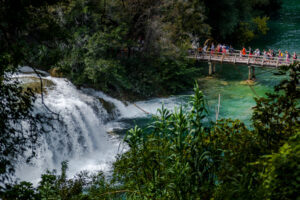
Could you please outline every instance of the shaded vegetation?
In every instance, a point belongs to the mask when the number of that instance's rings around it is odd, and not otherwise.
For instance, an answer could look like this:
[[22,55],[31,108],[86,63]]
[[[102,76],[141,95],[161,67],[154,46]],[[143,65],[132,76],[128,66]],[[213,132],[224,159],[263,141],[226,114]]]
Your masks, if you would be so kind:
[[18,195],[33,195],[30,199],[223,199],[299,199],[300,177],[299,163],[300,147],[300,109],[299,105],[300,91],[297,87],[299,84],[300,64],[282,68],[280,75],[286,74],[290,77],[275,87],[275,93],[270,93],[264,98],[256,98],[257,105],[253,108],[253,129],[248,129],[240,120],[223,119],[216,122],[207,123],[206,100],[196,84],[190,103],[192,108],[186,112],[180,107],[171,112],[162,107],[147,129],[136,127],[130,130],[124,139],[130,148],[127,152],[119,156],[113,166],[113,174],[109,181],[101,173],[92,175],[83,172],[71,179],[66,178],[67,163],[62,163],[62,175],[49,172],[43,175],[38,187],[34,188],[30,183],[24,182],[8,186],[6,191],[0,195],[5,199],[17,199]]
[[200,75],[199,71],[193,62],[185,59],[188,48],[195,47],[203,44],[208,37],[212,37],[219,41],[237,45],[242,45],[264,34],[268,31],[267,23],[270,13],[268,9],[272,6],[274,13],[279,9],[280,1],[259,0],[253,1],[228,0],[224,1],[203,1],[193,0],[187,1],[177,0],[173,1],[165,0],[161,1],[145,0],[119,0],[111,1],[101,0],[97,1],[91,0],[71,0],[56,10],[60,17],[60,24],[66,28],[69,35],[68,42],[60,46],[63,58],[58,69],[67,77],[71,79],[77,86],[92,87],[101,90],[113,96],[121,98],[131,97],[138,98],[172,94],[192,87],[194,78]]
[[55,0],[43,1],[36,0],[30,1],[6,0],[0,2],[0,98],[0,183],[8,180],[14,172],[16,161],[22,158],[28,163],[35,154],[39,136],[44,131],[39,124],[51,124],[52,114],[45,116],[38,113],[33,113],[33,106],[36,98],[31,88],[24,90],[18,81],[12,78],[14,73],[20,65],[28,65],[35,67],[35,63],[41,63],[54,64],[54,61],[49,54],[44,54],[44,50],[49,47],[55,48],[55,42],[61,41],[63,34],[55,18],[49,11],[49,7],[57,3]]
[[212,28],[212,37],[218,41],[235,45],[244,45],[260,35],[266,34],[267,29],[267,22],[270,16],[276,15],[281,5],[282,1],[280,0],[257,0],[253,1],[233,0],[224,0],[220,1],[216,0],[204,0],[207,9],[206,13],[207,19],[205,22],[209,24]]

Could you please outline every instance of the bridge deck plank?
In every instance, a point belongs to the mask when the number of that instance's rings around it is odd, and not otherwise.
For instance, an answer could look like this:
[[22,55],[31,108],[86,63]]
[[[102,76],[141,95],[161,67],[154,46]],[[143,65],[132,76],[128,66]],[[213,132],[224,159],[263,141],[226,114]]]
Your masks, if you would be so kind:
[[294,62],[300,62],[300,59],[294,60],[292,58],[288,60],[285,58],[280,58],[276,57],[272,58],[265,58],[262,56],[257,56],[251,55],[253,56],[246,55],[241,57],[239,53],[233,53],[222,55],[224,54],[219,53],[209,54],[211,53],[201,54],[197,54],[197,52],[193,54],[195,55],[188,56],[188,58],[196,59],[200,61],[207,62],[228,63],[232,64],[249,65],[254,65],[258,67],[266,67],[277,68],[277,66],[284,65],[288,65],[293,63]]

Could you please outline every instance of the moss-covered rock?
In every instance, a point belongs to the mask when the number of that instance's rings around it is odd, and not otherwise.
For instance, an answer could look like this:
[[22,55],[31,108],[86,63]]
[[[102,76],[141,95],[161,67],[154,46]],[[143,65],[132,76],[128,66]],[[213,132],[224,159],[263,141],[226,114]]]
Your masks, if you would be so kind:
[[47,90],[51,89],[54,85],[55,87],[55,83],[50,80],[46,79],[42,79],[42,83],[43,87],[41,89],[41,83],[39,78],[35,77],[26,77],[26,82],[22,84],[23,90],[24,92],[28,89],[30,88],[33,92],[37,94],[41,94],[43,90],[43,93],[47,94]]
[[252,80],[244,80],[246,81],[241,81],[240,84],[243,85],[255,85],[258,83]]
[[102,105],[105,110],[106,110],[108,114],[114,114],[114,112],[115,108],[116,108],[114,104],[105,100],[102,98],[98,98],[98,99]]
[[49,70],[49,72],[52,77],[56,77],[60,78],[63,77],[63,73],[57,68],[56,67],[52,68]]

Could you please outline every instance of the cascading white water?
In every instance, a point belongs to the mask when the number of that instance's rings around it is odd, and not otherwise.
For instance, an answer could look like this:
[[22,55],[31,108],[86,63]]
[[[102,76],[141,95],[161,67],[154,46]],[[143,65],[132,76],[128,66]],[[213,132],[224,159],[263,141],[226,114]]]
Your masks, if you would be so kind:
[[[120,139],[114,136],[110,136],[106,132],[104,124],[111,115],[103,107],[97,98],[85,94],[73,86],[68,80],[61,78],[54,78],[49,76],[42,78],[53,82],[55,85],[47,89],[47,95],[44,96],[44,101],[51,111],[59,114],[60,121],[53,121],[53,125],[54,129],[45,125],[44,129],[49,130],[49,133],[42,135],[40,140],[41,144],[38,150],[37,157],[33,160],[32,165],[28,165],[21,162],[20,163],[15,176],[23,180],[29,180],[35,182],[39,180],[41,173],[44,173],[46,169],[60,169],[61,161],[68,160],[70,164],[69,174],[72,175],[82,170],[102,170],[107,171],[116,154],[121,152],[119,148]],[[35,104],[35,112],[47,112],[41,102],[40,97]],[[22,75],[21,81],[26,80],[26,76],[32,77],[32,75]]]
[[[50,132],[41,136],[40,141],[41,145],[38,149],[37,156],[30,165],[20,161],[15,176],[22,180],[26,180],[36,183],[40,180],[40,175],[48,169],[50,170],[55,169],[59,170],[62,161],[69,160],[69,168],[68,175],[72,176],[83,170],[93,171],[100,170],[108,172],[117,154],[125,151],[127,147],[122,143],[122,139],[118,135],[107,134],[115,129],[123,129],[129,127],[121,120],[125,118],[129,119],[146,118],[147,114],[140,110],[138,107],[141,107],[150,113],[155,114],[157,109],[161,107],[163,101],[166,108],[173,108],[174,104],[178,104],[178,99],[174,98],[162,99],[155,99],[147,101],[136,102],[137,108],[133,103],[126,105],[120,101],[108,96],[101,92],[90,89],[78,89],[66,79],[47,76],[42,79],[52,82],[51,86],[47,88],[44,97],[44,102],[49,108],[52,111],[59,114],[61,120],[52,122],[54,129],[45,125],[42,127]],[[35,104],[35,112],[47,114],[47,109],[41,104],[41,98],[38,98]],[[30,82],[34,74],[23,74],[16,76],[23,82]],[[109,112],[100,99],[113,106]]]

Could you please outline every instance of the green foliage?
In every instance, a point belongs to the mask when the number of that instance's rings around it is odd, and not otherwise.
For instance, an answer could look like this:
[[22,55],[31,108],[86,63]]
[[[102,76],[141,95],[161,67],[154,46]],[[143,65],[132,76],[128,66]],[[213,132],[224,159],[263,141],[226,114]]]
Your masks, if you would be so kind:
[[285,75],[289,76],[287,80],[282,81],[280,84],[275,87],[275,93],[268,93],[266,98],[255,99],[256,101],[252,118],[254,127],[258,134],[260,138],[267,142],[267,148],[276,149],[280,146],[291,136],[295,134],[297,130],[294,128],[300,126],[299,122],[300,112],[299,101],[300,95],[299,86],[298,88],[299,83],[300,71],[299,64],[295,64],[288,67],[282,67],[280,71],[279,70],[279,75]]
[[47,173],[42,175],[42,179],[40,182],[36,192],[39,196],[40,199],[45,199],[71,200],[84,199],[83,188],[86,183],[85,176],[86,175],[83,176],[79,174],[76,178],[69,180],[66,176],[66,171],[68,167],[68,163],[63,161],[61,169],[61,174],[57,176],[55,171],[51,172],[48,171]]
[[269,29],[267,25],[267,21],[269,20],[269,17],[264,16],[263,18],[259,17],[254,18],[253,21],[256,24],[257,28],[257,32],[261,33],[261,34],[265,35]]
[[[294,156],[284,162],[280,148],[286,151],[287,147],[280,147],[292,138],[299,132],[299,88],[297,88],[299,75],[299,64],[282,69],[281,75],[286,73],[290,74],[290,78],[284,81],[275,88],[275,94],[268,94],[266,98],[257,99],[257,105],[254,109],[253,119],[254,129],[250,130],[240,121],[224,120],[218,121],[217,125],[205,126],[203,122],[206,118],[205,109],[205,102],[202,94],[196,86],[191,110],[183,114],[181,107],[173,113],[164,109],[158,110],[159,114],[150,128],[150,133],[137,127],[129,132],[125,139],[131,148],[128,152],[120,156],[114,166],[115,179],[123,184],[126,190],[135,191],[134,195],[128,192],[129,197],[135,198],[156,199],[207,199],[211,198],[218,199],[266,199],[273,193],[272,199],[285,199],[284,191],[288,191],[296,197],[298,186],[297,178],[299,171],[297,163],[298,149],[285,153]],[[280,177],[276,176],[279,169],[285,171],[280,174],[289,177],[295,176],[295,181],[290,184],[281,181]],[[278,152],[280,157],[275,160],[269,161],[265,165],[259,164],[261,159],[265,157],[269,158],[274,152]],[[279,188],[279,192],[273,192]],[[265,102],[262,107],[261,101]],[[292,162],[293,158],[296,163]]]
[[238,34],[238,38],[241,43],[242,44],[244,45],[249,42],[255,38],[255,34],[251,28],[250,29],[250,25],[249,23],[241,22],[239,25],[238,32],[237,30]]
[[[33,104],[36,98],[31,90],[24,91],[17,81],[12,79],[12,75],[20,65],[28,65],[35,67],[37,63],[52,64],[58,61],[52,59],[56,51],[51,51],[49,47],[54,47],[55,42],[61,41],[64,34],[57,22],[54,14],[50,12],[50,7],[55,5],[60,1],[56,0],[40,1],[35,0],[31,1],[1,1],[0,5],[0,103],[0,179],[1,183],[8,180],[14,172],[14,164],[21,156],[26,158],[27,163],[34,156],[38,141],[38,136],[45,131],[38,125],[40,122],[51,123],[52,116],[42,116],[39,114],[32,114]],[[26,185],[20,185],[19,188],[28,187]],[[27,125],[28,129],[24,129],[23,125]]]
[[[275,87],[275,93],[267,94],[266,98],[255,99],[257,104],[253,109],[253,130],[248,130],[244,125],[237,121],[235,122],[225,121],[218,123],[217,129],[214,141],[220,144],[219,148],[224,149],[224,158],[217,175],[221,184],[217,188],[215,195],[215,199],[265,199],[268,192],[266,188],[262,188],[264,181],[260,175],[266,168],[259,164],[261,158],[270,156],[274,153],[278,152],[280,147],[286,143],[290,138],[295,136],[299,131],[299,88],[297,88],[299,77],[299,64],[283,67],[280,75],[289,75],[289,79],[282,81],[279,85]],[[275,199],[284,199],[284,193],[278,193]],[[297,172],[296,168],[291,173]]]
[[[34,117],[36,116],[29,114],[32,110],[32,102],[35,98],[31,90],[30,89],[23,93],[22,87],[17,84],[19,83],[8,78],[5,74],[3,77],[3,82],[0,82],[0,102],[1,100],[0,109],[0,142],[1,146],[0,151],[0,178],[1,182],[8,179],[10,175],[14,172],[14,161],[18,159],[22,155],[23,155],[27,148],[31,147],[36,141],[38,133],[37,132],[37,127],[34,123],[39,120]],[[22,123],[20,122],[27,123],[32,127],[32,132],[30,132],[22,129]],[[11,84],[5,84],[4,81],[11,81]],[[31,137],[29,139],[26,135],[31,133]],[[32,150],[34,151],[34,147]]]
[[4,194],[1,194],[1,198],[3,198],[3,200],[9,200],[20,199],[33,200],[37,199],[38,196],[35,191],[34,186],[33,188],[32,183],[26,182],[21,182],[18,184],[16,184],[12,186],[7,186],[6,190]]
[[239,45],[243,45],[249,42],[262,34],[266,34],[268,30],[267,23],[269,17],[272,13],[276,13],[279,9],[281,4],[280,0],[276,0],[272,1],[268,0],[244,1],[240,0],[224,0],[220,1],[216,0],[205,0],[204,3],[207,9],[207,13],[206,14],[207,18],[207,22],[212,28],[212,37],[217,40],[223,42]]
[[261,35],[265,35],[269,29],[267,25],[267,21],[269,20],[269,17],[266,17],[266,16],[262,18],[260,17],[256,17],[251,20],[253,21],[247,22],[240,22],[240,23],[236,32],[235,35],[237,35],[238,41],[242,44],[244,45],[248,43]]
[[124,189],[136,191],[132,194],[128,193],[128,198],[139,199],[195,199],[200,197],[206,199],[210,196],[216,180],[215,172],[219,157],[221,152],[212,148],[207,140],[210,138],[205,131],[203,127],[199,129],[199,120],[205,118],[204,97],[197,86],[195,88],[195,96],[192,97],[192,108],[191,112],[183,113],[182,106],[173,113],[163,108],[158,110],[160,115],[155,116],[155,120],[151,127],[152,132],[149,135],[139,128],[130,130],[124,140],[130,145],[130,151],[120,156],[114,165],[115,181],[124,183]]
[[300,192],[300,168],[299,170],[300,162],[300,129],[298,129],[297,134],[292,137],[280,148],[278,152],[271,155],[266,155],[261,163],[264,165],[265,169],[261,176],[263,180],[263,188],[265,192],[264,196],[267,199],[299,199]]
[[62,17],[61,24],[68,28],[72,36],[69,40],[67,45],[64,49],[64,58],[60,65],[60,70],[77,85],[93,87],[101,90],[114,96],[122,97],[128,95],[140,97],[149,97],[149,96],[170,94],[187,88],[191,86],[197,70],[190,65],[189,61],[184,60],[186,49],[190,47],[191,38],[201,35],[207,35],[209,28],[203,21],[205,19],[203,5],[197,1],[189,2],[176,1],[172,2],[168,1],[152,1],[147,0],[139,1],[92,1],[74,0],[62,8]]
[[[258,0],[254,1],[228,0],[183,1],[133,0],[120,1],[70,0],[56,8],[57,0],[36,1],[0,1],[0,99],[1,103],[0,108],[0,182],[7,180],[14,170],[14,163],[27,149],[31,149],[33,157],[41,129],[36,124],[45,121],[51,122],[48,118],[31,114],[32,108],[35,98],[30,90],[24,92],[17,82],[12,82],[9,72],[14,72],[19,65],[50,66],[60,60],[58,66],[60,71],[78,85],[94,87],[117,96],[132,94],[144,97],[178,92],[190,86],[197,72],[184,57],[193,40],[202,40],[210,34],[217,40],[247,43],[258,35],[266,33],[268,17],[260,17],[269,14],[268,7],[277,7],[281,1]],[[119,156],[114,164],[114,173],[111,181],[107,181],[102,173],[94,175],[83,173],[72,179],[66,177],[67,163],[63,163],[61,176],[53,172],[44,173],[37,189],[29,183],[23,182],[9,186],[0,194],[3,199],[185,199],[280,199],[296,197],[299,186],[299,92],[299,63],[283,69],[282,75],[289,70],[289,78],[274,89],[276,93],[268,94],[266,98],[256,99],[257,104],[253,113],[253,129],[249,130],[241,121],[221,120],[216,123],[207,122],[204,96],[196,85],[195,94],[191,100],[191,109],[184,112],[182,107],[171,112],[163,108],[158,111],[159,115],[154,117],[154,121],[147,131],[136,127],[128,132],[125,140],[130,147],[129,151]],[[29,132],[22,130],[22,123],[28,123],[30,127]],[[296,180],[288,182],[292,177]]]
[[262,154],[262,148],[261,144],[263,141],[257,140],[257,135],[253,132],[247,129],[245,125],[238,120],[233,121],[231,120],[220,120],[215,128],[214,137],[213,141],[217,147],[223,150],[223,157],[217,173],[219,184],[216,188],[216,192],[214,194],[214,199],[260,199],[260,194],[257,188],[260,183],[257,176],[258,170],[251,165],[251,163],[257,160]]
[[81,200],[104,199],[118,199],[124,191],[120,190],[118,186],[111,185],[104,176],[102,172],[91,174],[87,172],[81,172],[71,179],[67,179],[66,173],[68,166],[68,162],[63,162],[61,169],[61,174],[57,174],[56,171],[48,171],[44,174],[41,175],[41,179],[37,187],[33,187],[32,183],[26,182],[22,182],[9,185],[6,185],[5,191],[0,192],[0,197],[4,200],[26,200]]
[[59,67],[63,74],[78,86],[94,87],[119,98],[126,96],[145,97],[171,94],[185,89],[191,86],[197,70],[184,58],[188,48],[191,48],[192,42],[204,41],[207,37],[212,36],[216,39],[243,43],[247,43],[261,34],[265,34],[268,29],[267,24],[268,17],[260,17],[269,13],[259,12],[254,12],[254,8],[263,11],[272,3],[268,0],[250,1],[231,0],[221,1],[202,1],[194,0],[188,1],[176,0],[172,1],[168,0],[159,1],[155,0],[140,0],[112,1],[102,0],[98,1],[90,0],[71,0],[54,10],[58,14],[61,26],[66,27],[69,37],[67,43],[61,44],[55,53],[62,52],[60,56],[64,58],[60,63]]
[[66,178],[67,163],[63,163],[61,176],[53,172],[44,174],[38,188],[34,188],[28,183],[22,183],[9,186],[4,193],[0,194],[1,198],[16,198],[26,194],[30,199],[33,195],[36,199],[171,199],[237,199],[243,200],[262,199],[297,199],[299,195],[299,157],[300,153],[299,136],[300,132],[299,119],[299,63],[281,69],[281,75],[289,74],[288,78],[275,87],[275,94],[269,94],[264,98],[256,99],[257,106],[253,108],[253,129],[248,129],[240,120],[223,119],[216,122],[207,123],[206,99],[196,84],[191,98],[190,107],[184,112],[182,107],[176,108],[174,112],[169,111],[163,107],[158,110],[158,115],[153,116],[154,120],[147,129],[142,129],[137,126],[129,131],[124,139],[130,148],[126,153],[119,155],[113,166],[113,173],[110,180],[106,180],[102,173],[91,175],[84,172],[71,179]]

